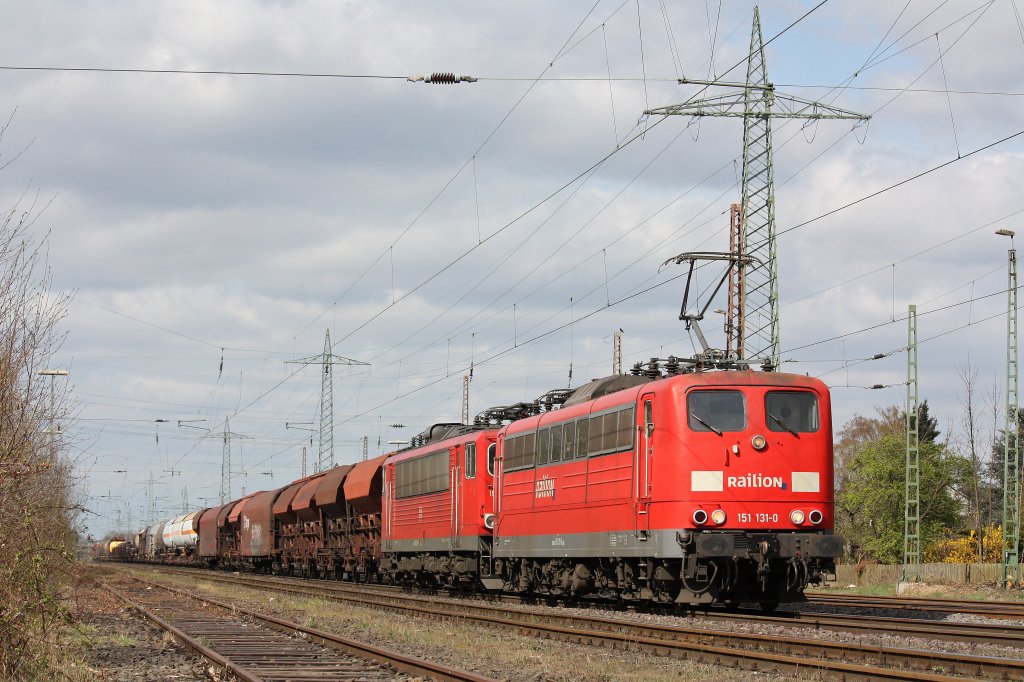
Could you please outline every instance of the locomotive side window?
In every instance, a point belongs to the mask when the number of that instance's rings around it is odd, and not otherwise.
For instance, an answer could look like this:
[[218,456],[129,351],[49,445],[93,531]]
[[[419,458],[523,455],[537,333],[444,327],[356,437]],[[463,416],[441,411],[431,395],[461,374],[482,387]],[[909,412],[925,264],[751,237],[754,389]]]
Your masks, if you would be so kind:
[[617,414],[617,422],[614,443],[615,449],[620,451],[631,449],[633,444],[634,422],[634,409],[631,405],[628,409],[620,410]]
[[534,466],[536,448],[535,433],[528,433],[523,436],[522,468],[529,468]]
[[765,415],[767,426],[770,431],[787,431],[793,433],[809,433],[818,431],[820,425],[818,403],[815,395],[809,392],[787,391],[771,391],[765,395]]
[[563,429],[563,425],[557,425],[550,428],[550,451],[549,462],[554,463],[559,462],[561,458],[563,443],[562,444]]
[[448,473],[449,455],[448,451],[444,450],[401,462],[395,464],[395,489],[397,498],[403,498],[444,491],[448,488]]
[[495,472],[495,461],[496,457],[497,443],[492,443],[488,446],[487,453],[487,470],[489,475],[493,476]]
[[476,475],[476,443],[468,443],[465,447],[465,479],[473,479]]
[[505,454],[503,470],[507,472],[533,467],[535,451],[535,432],[531,432],[506,438],[505,445]]
[[504,448],[505,446],[504,469],[507,471],[514,470],[517,462],[521,459],[522,444],[522,436],[514,437],[506,437]]
[[739,391],[731,390],[694,390],[687,395],[688,427],[694,431],[712,431],[720,434],[726,431],[740,431],[746,427],[746,416],[744,395]]
[[588,454],[589,420],[586,416],[578,420],[576,427],[576,458],[585,458]]
[[601,414],[592,416],[587,423],[581,420],[580,424],[588,423],[589,432],[587,436],[588,452],[591,456],[620,452],[631,448],[633,443],[634,421],[635,407],[631,404],[623,407],[614,408]]
[[576,440],[575,432],[576,426],[576,422],[567,422],[563,428],[563,440],[562,461],[568,461],[573,459],[575,450]]
[[602,436],[603,432],[602,423],[602,416],[593,416],[588,419],[589,429],[589,433],[587,441],[587,451],[589,455],[593,455],[599,453],[602,447]]
[[550,454],[550,429],[545,428],[538,430],[537,435],[536,462],[538,466],[548,463]]

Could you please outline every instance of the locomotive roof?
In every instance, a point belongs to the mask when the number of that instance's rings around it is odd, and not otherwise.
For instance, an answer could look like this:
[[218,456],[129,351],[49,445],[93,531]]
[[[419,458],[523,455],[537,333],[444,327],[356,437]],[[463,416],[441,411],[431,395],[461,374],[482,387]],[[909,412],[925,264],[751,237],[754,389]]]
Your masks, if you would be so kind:
[[386,455],[386,463],[400,461],[447,448],[460,443],[473,442],[489,431],[496,433],[500,428],[496,426],[488,429],[482,429],[478,427],[468,427],[464,430],[456,430],[455,435],[434,441],[429,441],[421,445],[406,448]]
[[637,376],[636,375],[614,375],[593,380],[575,390],[562,407],[568,407],[646,383],[652,382],[652,378],[645,376]]
[[826,391],[825,386],[819,379],[803,375],[773,372],[763,372],[750,369],[723,371],[691,372],[658,378],[632,375],[615,375],[594,380],[576,390],[562,407],[542,412],[512,422],[502,427],[508,432],[517,433],[521,430],[535,428],[541,422],[547,423],[553,420],[570,419],[587,413],[594,409],[598,410],[612,407],[622,402],[635,400],[645,385],[654,391],[678,384],[685,389],[694,386],[756,386],[805,388]]

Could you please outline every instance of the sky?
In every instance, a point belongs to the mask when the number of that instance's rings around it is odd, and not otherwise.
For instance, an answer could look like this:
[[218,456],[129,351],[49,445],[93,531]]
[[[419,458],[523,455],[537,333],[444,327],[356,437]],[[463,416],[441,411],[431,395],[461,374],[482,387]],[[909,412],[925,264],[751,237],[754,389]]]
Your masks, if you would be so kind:
[[[0,31],[0,119],[10,119],[0,143],[0,205],[11,209],[40,196],[35,230],[46,237],[55,290],[72,295],[63,347],[51,361],[75,402],[62,427],[64,446],[77,467],[89,534],[141,527],[153,509],[157,519],[218,503],[225,430],[231,432],[231,496],[281,486],[300,476],[304,446],[311,472],[317,454],[322,366],[297,362],[321,354],[329,331],[335,356],[369,364],[333,365],[335,462],[359,461],[365,436],[370,457],[388,451],[435,422],[460,420],[463,376],[472,368],[470,412],[523,400],[611,373],[612,333],[623,329],[625,363],[693,354],[695,341],[678,320],[683,268],[660,265],[680,252],[728,250],[728,206],[738,200],[743,128],[739,118],[644,117],[647,109],[683,102],[700,91],[676,79],[743,80],[754,4],[740,1],[400,2],[255,1],[154,3],[41,1],[9,4]],[[773,123],[783,369],[820,377],[832,387],[835,431],[852,417],[906,400],[908,304],[918,308],[919,392],[953,446],[963,447],[964,375],[972,375],[985,429],[1001,424],[1006,354],[1006,240],[994,230],[1020,228],[1024,214],[1024,29],[1017,0],[922,2],[779,1],[760,7],[769,76],[778,91],[871,115],[867,126],[843,121]],[[444,86],[407,80],[434,71],[474,76],[477,81]],[[703,324],[713,347],[725,344],[717,314]],[[700,292],[720,276],[709,268],[697,274]]]

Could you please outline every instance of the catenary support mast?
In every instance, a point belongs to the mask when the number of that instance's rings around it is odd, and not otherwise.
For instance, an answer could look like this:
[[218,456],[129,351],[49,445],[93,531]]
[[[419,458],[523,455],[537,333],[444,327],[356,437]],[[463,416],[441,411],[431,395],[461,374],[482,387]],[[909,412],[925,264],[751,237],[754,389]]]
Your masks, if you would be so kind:
[[905,513],[903,582],[916,582],[920,580],[920,480],[919,457],[919,410],[918,375],[917,315],[916,305],[910,305],[908,311],[907,380],[906,417]]
[[999,230],[997,234],[1011,237],[1011,247],[1008,253],[1006,384],[1006,397],[1004,435],[1004,470],[1003,525],[1003,584],[1008,587],[1019,585],[1021,581],[1019,555],[1020,531],[1020,496],[1021,490],[1018,421],[1018,345],[1016,252],[1012,245],[1013,231]]

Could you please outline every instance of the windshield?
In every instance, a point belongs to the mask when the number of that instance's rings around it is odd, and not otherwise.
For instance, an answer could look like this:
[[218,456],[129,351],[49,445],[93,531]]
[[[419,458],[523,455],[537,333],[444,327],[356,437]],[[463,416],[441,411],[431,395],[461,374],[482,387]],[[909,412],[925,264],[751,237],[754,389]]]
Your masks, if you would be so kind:
[[819,431],[819,414],[818,403],[815,395],[807,392],[787,391],[774,391],[766,393],[765,400],[766,420],[768,429],[772,431],[788,431],[794,433],[807,433]]
[[690,429],[696,431],[713,431],[719,433],[727,431],[742,431],[746,426],[746,416],[744,395],[739,391],[731,390],[696,390],[689,393],[687,397],[688,423]]

